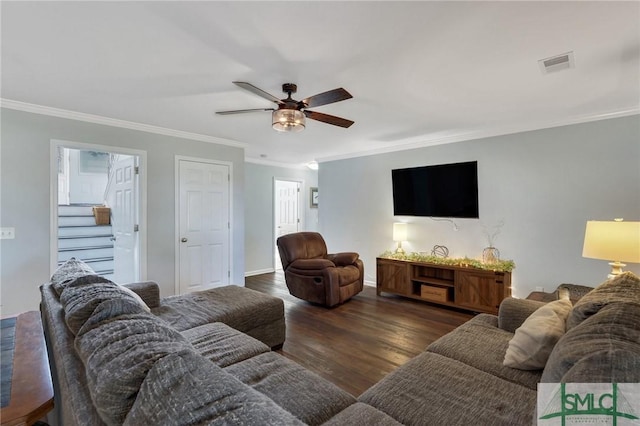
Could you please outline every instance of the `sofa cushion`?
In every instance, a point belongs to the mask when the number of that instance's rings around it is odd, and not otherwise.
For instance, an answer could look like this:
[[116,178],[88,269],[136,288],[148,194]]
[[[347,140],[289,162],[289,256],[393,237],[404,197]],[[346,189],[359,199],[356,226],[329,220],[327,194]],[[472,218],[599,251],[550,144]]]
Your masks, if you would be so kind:
[[504,366],[524,370],[532,370],[544,368],[551,352],[559,339],[565,332],[565,323],[571,309],[572,305],[569,299],[561,299],[549,303],[535,311],[516,331],[508,346],[504,359]]
[[571,381],[592,383],[598,381],[611,383],[615,377],[617,382],[640,382],[640,320],[640,305],[633,303],[620,303],[607,304],[578,325],[567,331],[565,335],[559,340],[551,354],[543,373],[541,381],[555,383],[566,380],[565,376],[570,373]]
[[333,417],[327,422],[322,425],[325,426],[363,425],[388,426],[401,426],[401,424],[383,412],[369,405],[359,402],[351,405]]
[[582,297],[575,305],[567,320],[567,331],[579,324],[587,318],[595,314],[605,306],[622,302],[636,304],[640,308],[640,278],[631,272],[627,271],[601,284],[593,290]]
[[342,253],[328,254],[327,256],[328,260],[332,261],[337,267],[344,266],[353,265],[359,258],[359,254],[354,252],[340,252]]
[[222,323],[217,322],[215,323],[207,324],[184,331],[181,333],[194,347],[197,352],[215,364],[220,367],[225,367],[263,353],[270,351],[270,348],[263,343]]
[[356,401],[354,397],[312,372],[280,355],[273,352],[268,352],[230,366],[224,369],[241,381],[267,396],[280,406],[305,423],[312,425],[317,425],[326,421]]
[[513,334],[517,328],[521,326],[530,315],[546,303],[532,300],[509,297],[504,299],[499,306],[498,319],[498,327]]
[[439,339],[428,346],[427,351],[439,354],[451,358],[500,378],[525,386],[535,391],[541,375],[541,371],[526,371],[505,367],[503,362],[509,341],[513,338],[513,334],[497,327],[497,316],[486,314],[480,314]]
[[179,296],[171,296],[163,299],[160,307],[152,310],[154,314],[161,318],[180,331],[214,322],[222,322],[261,341],[271,348],[283,343],[285,339],[284,304],[281,299],[244,287],[231,285]]
[[[339,286],[343,286],[351,284],[358,281],[360,278],[360,272],[357,267],[352,265],[347,265],[349,266],[339,267],[334,270],[337,275],[337,281],[339,284]],[[330,270],[332,274],[335,272]]]
[[135,302],[135,305],[126,304],[131,310],[119,312],[121,313],[133,313],[143,311],[146,306],[138,296],[130,290],[116,284],[102,277],[91,275],[86,275],[77,278],[67,283],[60,296],[60,301],[63,307],[65,314],[65,321],[71,332],[76,336],[80,329],[92,314],[99,304],[107,300],[117,300]]
[[147,304],[145,302],[140,295],[139,295],[134,291],[128,287],[123,285],[118,285],[120,290],[127,294],[137,301],[141,308],[148,312],[151,312],[151,310]]
[[94,407],[87,384],[84,366],[76,352],[74,345],[75,336],[70,331],[64,320],[64,312],[60,303],[59,297],[51,283],[45,283],[40,287],[42,296],[40,308],[42,315],[42,324],[47,348],[54,394],[54,410],[48,417],[53,425],[85,425],[100,426],[104,424]]
[[123,284],[123,287],[130,289],[135,293],[138,294],[147,306],[147,307],[151,309],[160,306],[160,293],[158,284],[154,281],[145,281],[141,282],[138,282]]
[[360,396],[359,400],[384,412],[404,425],[478,425],[507,426],[531,424],[537,396],[536,391],[502,379],[455,360],[430,352],[424,352],[391,373]]
[[58,267],[51,277],[50,281],[58,296],[60,296],[63,290],[68,283],[79,277],[87,275],[95,275],[95,271],[88,265],[82,261],[73,257]]
[[600,350],[579,359],[564,375],[562,380],[571,383],[583,383],[588,381],[592,383],[640,383],[640,355],[635,351],[624,349],[607,349],[605,350]]
[[75,342],[76,349],[85,367],[88,385],[95,408],[106,424],[122,424],[135,400],[141,384],[155,362],[168,354],[184,351],[194,351],[179,332],[171,328],[152,315],[143,311],[138,313],[112,316],[124,307],[124,312],[136,303],[130,300],[109,299],[101,303],[78,333]]
[[140,388],[139,393],[124,424],[132,426],[143,425],[212,425],[216,424],[279,425],[303,425],[294,416],[279,407],[268,398],[240,382],[204,358],[192,352],[187,351],[170,354],[157,361],[150,370]]

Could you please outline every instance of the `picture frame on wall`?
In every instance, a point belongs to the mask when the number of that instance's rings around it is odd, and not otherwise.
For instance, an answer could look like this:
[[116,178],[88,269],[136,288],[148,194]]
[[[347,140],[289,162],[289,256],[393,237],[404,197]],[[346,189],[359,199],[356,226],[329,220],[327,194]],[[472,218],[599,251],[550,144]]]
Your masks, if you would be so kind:
[[310,190],[310,207],[313,208],[317,208],[318,206],[318,188],[316,187],[311,187]]

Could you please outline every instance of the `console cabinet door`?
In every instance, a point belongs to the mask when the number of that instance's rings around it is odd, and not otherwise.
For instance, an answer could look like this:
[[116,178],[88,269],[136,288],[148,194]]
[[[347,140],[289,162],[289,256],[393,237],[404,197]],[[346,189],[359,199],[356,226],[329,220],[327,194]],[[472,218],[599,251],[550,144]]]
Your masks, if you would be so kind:
[[401,261],[387,261],[383,259],[377,259],[377,293],[379,294],[383,291],[403,295],[411,295],[411,281],[409,275],[409,264]]
[[500,274],[490,272],[456,271],[455,288],[455,304],[467,308],[481,312],[497,313],[500,303],[505,298],[504,286],[505,284]]

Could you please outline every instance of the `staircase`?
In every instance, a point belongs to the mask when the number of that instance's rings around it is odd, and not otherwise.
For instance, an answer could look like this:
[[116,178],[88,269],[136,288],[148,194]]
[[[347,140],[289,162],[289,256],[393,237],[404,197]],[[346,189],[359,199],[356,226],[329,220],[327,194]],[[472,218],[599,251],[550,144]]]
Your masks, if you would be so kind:
[[114,266],[114,245],[111,225],[96,225],[92,209],[93,205],[80,204],[58,205],[58,265],[73,257],[83,261],[89,265],[97,274],[113,280]]

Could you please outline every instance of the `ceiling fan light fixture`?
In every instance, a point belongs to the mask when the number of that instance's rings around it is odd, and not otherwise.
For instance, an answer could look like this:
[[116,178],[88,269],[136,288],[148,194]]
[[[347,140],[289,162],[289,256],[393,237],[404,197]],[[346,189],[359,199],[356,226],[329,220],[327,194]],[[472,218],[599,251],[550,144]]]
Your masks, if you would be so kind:
[[302,111],[294,109],[279,109],[272,112],[272,126],[274,130],[282,132],[299,132],[305,129],[305,116]]

